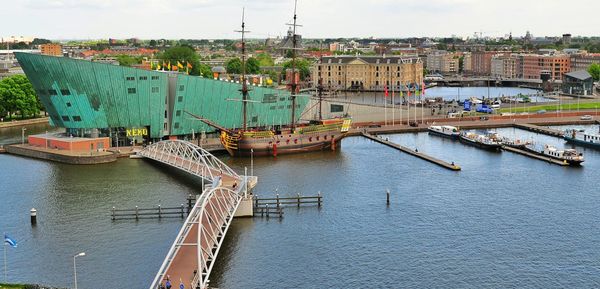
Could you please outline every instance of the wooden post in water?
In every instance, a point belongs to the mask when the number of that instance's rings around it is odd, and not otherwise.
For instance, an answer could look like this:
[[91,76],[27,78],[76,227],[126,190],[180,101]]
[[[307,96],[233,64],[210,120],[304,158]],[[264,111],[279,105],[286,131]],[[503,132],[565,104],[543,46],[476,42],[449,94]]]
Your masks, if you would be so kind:
[[280,208],[280,205],[279,194],[276,194],[277,204],[277,208]]
[[321,207],[322,199],[321,193],[322,192],[318,191],[318,196],[317,194],[318,200],[318,207]]
[[115,220],[115,208],[113,205],[112,210],[112,212],[111,217],[112,215],[112,220]]
[[258,210],[259,206],[259,202],[258,195],[256,195],[255,198],[255,206]]
[[184,204],[181,204],[181,217],[183,220],[184,216]]
[[300,195],[301,194],[297,193],[297,203],[298,201],[297,206],[300,207]]
[[269,205],[267,204],[265,205],[266,209],[266,216],[268,220],[269,217]]
[[388,207],[390,204],[390,191],[388,188],[386,191],[387,203],[386,201]]
[[159,203],[158,208],[158,217],[160,220],[162,216],[161,215],[161,206]]
[[187,200],[188,200],[188,204],[187,213],[189,214],[191,212],[192,206],[192,196],[193,195],[189,194]]
[[136,220],[140,219],[139,218],[139,213],[138,206],[136,206],[135,209]]

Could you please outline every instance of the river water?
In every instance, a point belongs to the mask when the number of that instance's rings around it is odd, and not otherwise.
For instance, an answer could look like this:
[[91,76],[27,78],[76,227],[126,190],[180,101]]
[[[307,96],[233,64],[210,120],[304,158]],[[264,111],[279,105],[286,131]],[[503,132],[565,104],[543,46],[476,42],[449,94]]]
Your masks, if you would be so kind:
[[[220,288],[561,288],[569,287],[591,288],[600,286],[600,195],[597,189],[600,165],[600,152],[581,148],[587,160],[581,168],[561,167],[507,152],[493,153],[423,133],[387,136],[393,141],[460,165],[463,171],[452,172],[360,137],[345,138],[340,151],[254,159],[254,172],[260,178],[255,193],[261,196],[272,196],[276,190],[283,196],[297,194],[314,195],[320,190],[324,197],[323,207],[285,208],[283,219],[249,218],[233,220],[211,277],[211,285]],[[73,255],[85,250],[87,256],[77,258],[79,288],[147,288],[183,222],[179,219],[111,222],[109,208],[182,204],[188,194],[199,192],[200,183],[149,161],[124,159],[112,164],[89,166],[72,166],[0,154],[0,228],[19,241],[18,249],[8,248],[8,278],[14,282],[36,282],[59,286],[72,286]],[[563,140],[510,128],[496,130],[501,134],[564,146]],[[224,161],[239,171],[250,164],[249,159],[232,159],[223,155]],[[39,210],[38,226],[30,226],[28,213],[31,206]],[[391,190],[391,206],[385,206],[385,189]]]

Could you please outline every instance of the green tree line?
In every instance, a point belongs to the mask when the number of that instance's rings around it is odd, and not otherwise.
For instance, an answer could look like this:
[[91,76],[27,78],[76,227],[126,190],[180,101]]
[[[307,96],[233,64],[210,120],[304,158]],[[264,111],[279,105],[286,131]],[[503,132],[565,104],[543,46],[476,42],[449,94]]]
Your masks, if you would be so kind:
[[15,75],[10,77],[5,78],[0,81],[0,117],[5,118],[13,118],[18,113],[20,114],[21,118],[38,116],[41,109],[42,108],[34,89],[28,79],[23,75]]

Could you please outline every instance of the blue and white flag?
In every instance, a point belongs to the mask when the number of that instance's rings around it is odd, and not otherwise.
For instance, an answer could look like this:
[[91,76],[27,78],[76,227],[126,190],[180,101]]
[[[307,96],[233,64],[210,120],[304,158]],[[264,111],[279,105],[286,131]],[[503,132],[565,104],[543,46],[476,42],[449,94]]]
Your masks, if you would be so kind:
[[17,246],[17,242],[13,239],[9,237],[9,236],[5,234],[4,237],[4,242],[11,246],[11,247],[16,248]]

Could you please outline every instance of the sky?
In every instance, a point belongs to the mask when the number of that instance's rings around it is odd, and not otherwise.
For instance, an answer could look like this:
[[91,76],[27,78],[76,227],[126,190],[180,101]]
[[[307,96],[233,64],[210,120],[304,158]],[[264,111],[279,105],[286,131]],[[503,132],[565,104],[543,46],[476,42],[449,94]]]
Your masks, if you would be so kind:
[[[298,31],[305,38],[370,37],[380,38],[472,36],[476,31],[484,36],[503,36],[512,32],[514,37],[521,37],[529,30],[534,36],[559,36],[566,32],[576,36],[600,36],[600,0],[369,0],[298,0],[298,22],[303,25]],[[59,40],[74,39],[138,38],[143,39],[231,39],[240,37],[233,31],[239,29],[243,7],[245,7],[246,23],[250,38],[261,38],[283,36],[287,30],[286,24],[292,20],[294,0],[0,0],[0,37],[17,36],[29,36]]]

